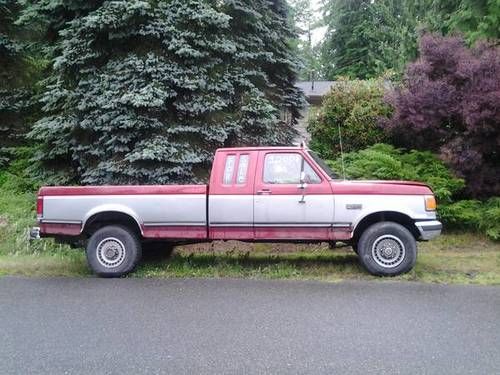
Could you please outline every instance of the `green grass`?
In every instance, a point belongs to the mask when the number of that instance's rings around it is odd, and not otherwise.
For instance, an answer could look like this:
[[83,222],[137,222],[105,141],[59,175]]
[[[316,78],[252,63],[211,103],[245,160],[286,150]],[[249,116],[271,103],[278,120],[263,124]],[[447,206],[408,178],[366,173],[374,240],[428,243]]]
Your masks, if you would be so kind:
[[[311,246],[256,244],[252,246],[235,243],[229,251],[227,245],[216,243],[209,250],[199,251],[194,246],[177,248],[172,257],[147,254],[136,271],[129,277],[229,277],[242,278],[320,280],[332,282],[357,279],[382,281],[387,280],[399,280],[429,282],[467,284],[500,285],[500,243],[489,240],[484,236],[470,233],[449,233],[429,242],[419,244],[419,252],[417,264],[410,273],[390,279],[373,277],[367,274],[358,263],[357,256],[347,247],[332,251],[325,247]],[[26,230],[34,224],[34,194],[15,194],[0,190],[0,275],[47,276],[90,276],[83,251],[75,250],[48,240],[29,242],[26,237]]]

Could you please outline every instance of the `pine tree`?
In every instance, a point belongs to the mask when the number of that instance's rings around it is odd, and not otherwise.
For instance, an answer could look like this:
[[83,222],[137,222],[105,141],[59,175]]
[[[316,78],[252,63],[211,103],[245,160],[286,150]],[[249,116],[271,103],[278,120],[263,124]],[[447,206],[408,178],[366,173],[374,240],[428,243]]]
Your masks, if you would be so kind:
[[321,49],[319,44],[313,44],[313,32],[317,29],[322,26],[322,21],[318,16],[313,7],[311,0],[289,0],[290,6],[290,21],[297,31],[299,38],[295,40],[297,54],[300,56],[303,66],[300,71],[300,80],[316,80],[321,79],[322,70],[321,68],[320,53]]
[[436,9],[433,0],[419,0],[415,1],[401,0],[331,0],[327,2],[325,18],[328,27],[322,51],[322,63],[327,77],[333,79],[337,76],[364,79],[376,77],[389,70],[402,74],[405,64],[417,57],[417,41],[420,30],[426,27],[432,9]]
[[16,34],[19,32],[14,24],[19,8],[16,0],[0,0],[0,119],[0,167],[5,166],[12,158],[12,154],[15,147],[23,144],[25,134],[27,130],[25,113],[30,104],[29,97],[29,93],[25,88],[25,75],[26,63],[24,59],[23,45],[16,38]]
[[[45,117],[38,121],[30,135],[43,144],[39,156],[44,168],[49,168],[59,182],[77,181],[84,184],[192,182],[202,180],[217,147],[250,144],[286,143],[291,139],[301,97],[293,85],[296,73],[295,61],[288,45],[281,39],[290,35],[283,1],[233,1],[175,0],[158,2],[150,0],[118,0],[102,2],[67,1],[51,7],[52,1],[33,2],[24,14],[25,20],[44,21],[54,37],[54,58],[53,71],[43,97]],[[287,108],[292,120],[288,123],[279,120],[281,108]]]

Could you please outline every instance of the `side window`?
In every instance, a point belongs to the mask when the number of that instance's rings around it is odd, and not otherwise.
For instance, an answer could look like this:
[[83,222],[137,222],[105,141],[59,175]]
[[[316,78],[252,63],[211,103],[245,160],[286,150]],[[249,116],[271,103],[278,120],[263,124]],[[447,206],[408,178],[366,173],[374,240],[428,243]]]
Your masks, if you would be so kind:
[[308,162],[304,160],[305,183],[314,184],[322,183],[320,178],[312,168]]
[[294,153],[268,153],[265,158],[264,163],[263,182],[271,184],[299,184],[302,167],[304,167],[305,177],[305,183],[320,183],[321,179],[312,168],[303,158],[300,154]]
[[223,179],[223,184],[227,185],[231,184],[234,170],[235,159],[235,155],[228,155],[226,158],[224,170]]
[[247,175],[249,162],[249,155],[247,154],[241,154],[239,158],[238,170],[237,171],[236,184],[237,184],[241,185],[246,183],[247,179]]
[[[225,185],[230,185],[234,183],[238,185],[244,185],[247,181],[248,170],[249,164],[249,154],[241,154],[239,157],[238,162],[236,162],[236,155],[227,155],[224,168],[223,181],[221,182]],[[235,168],[237,172],[236,175],[236,181],[233,183],[233,179]]]

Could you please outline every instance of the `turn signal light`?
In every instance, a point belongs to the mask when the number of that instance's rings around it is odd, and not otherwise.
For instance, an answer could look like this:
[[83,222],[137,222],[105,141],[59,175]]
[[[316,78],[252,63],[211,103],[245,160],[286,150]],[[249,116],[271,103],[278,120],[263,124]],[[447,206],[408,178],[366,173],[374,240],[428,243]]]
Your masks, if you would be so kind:
[[437,207],[437,205],[435,197],[433,195],[431,196],[425,196],[425,209],[428,211],[435,211]]

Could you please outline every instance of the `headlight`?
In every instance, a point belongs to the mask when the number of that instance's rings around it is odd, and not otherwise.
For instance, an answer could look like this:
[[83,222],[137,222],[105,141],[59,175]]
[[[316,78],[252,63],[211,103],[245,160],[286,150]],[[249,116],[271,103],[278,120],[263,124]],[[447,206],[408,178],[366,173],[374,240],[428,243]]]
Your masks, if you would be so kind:
[[429,195],[424,197],[425,203],[425,207],[426,211],[435,211],[437,207],[437,205],[435,197],[433,195]]

